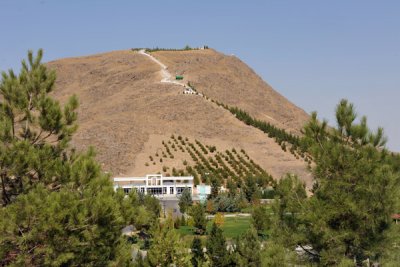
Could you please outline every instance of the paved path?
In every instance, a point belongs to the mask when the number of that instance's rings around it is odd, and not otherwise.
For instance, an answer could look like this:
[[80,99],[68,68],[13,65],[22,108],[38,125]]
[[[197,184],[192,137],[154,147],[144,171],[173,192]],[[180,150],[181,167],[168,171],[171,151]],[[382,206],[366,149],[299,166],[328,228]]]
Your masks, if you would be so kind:
[[[232,214],[224,214],[222,215],[226,218],[237,217],[251,217],[251,214],[249,213],[236,213]],[[215,215],[208,215],[206,216],[208,220],[209,219],[216,217],[215,216]]]
[[197,94],[194,90],[185,84],[184,82],[175,80],[175,79],[168,70],[167,66],[160,61],[149,53],[146,53],[145,49],[141,49],[138,53],[148,57],[153,61],[158,64],[161,68],[161,77],[162,75],[161,83],[167,83],[177,85],[184,87],[184,93],[191,94]]

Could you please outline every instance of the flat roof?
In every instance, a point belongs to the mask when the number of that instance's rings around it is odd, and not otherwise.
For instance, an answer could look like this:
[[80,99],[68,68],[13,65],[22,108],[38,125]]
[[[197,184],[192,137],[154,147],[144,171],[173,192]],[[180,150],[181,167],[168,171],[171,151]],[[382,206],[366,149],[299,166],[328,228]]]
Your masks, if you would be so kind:
[[120,182],[139,181],[144,181],[150,178],[160,178],[164,181],[165,180],[174,180],[187,181],[194,180],[194,177],[192,176],[166,176],[166,177],[158,175],[148,175],[144,177],[115,177],[113,178],[114,182]]

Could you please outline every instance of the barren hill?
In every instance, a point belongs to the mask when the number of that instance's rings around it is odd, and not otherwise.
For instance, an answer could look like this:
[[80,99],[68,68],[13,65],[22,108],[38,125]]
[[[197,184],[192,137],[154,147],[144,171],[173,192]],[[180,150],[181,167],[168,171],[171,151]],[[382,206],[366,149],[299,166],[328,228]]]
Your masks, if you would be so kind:
[[[228,111],[202,96],[183,94],[183,86],[161,82],[161,67],[149,57],[134,51],[117,51],[92,56],[62,59],[47,64],[57,71],[57,79],[55,96],[62,101],[72,94],[76,94],[80,99],[79,118],[80,128],[74,138],[74,144],[79,148],[85,148],[91,145],[98,151],[98,158],[105,170],[119,176],[136,176],[163,171],[163,166],[182,168],[185,163],[193,161],[184,153],[159,160],[148,160],[165,149],[162,143],[168,141],[172,135],[187,137],[191,140],[197,140],[208,146],[215,146],[220,151],[233,149],[245,151],[250,158],[276,179],[289,172],[298,174],[310,185],[310,176],[304,161],[285,151],[271,138],[259,130],[240,121]],[[259,119],[267,121],[281,128],[297,133],[308,117],[306,113],[276,92],[239,59],[209,49],[203,50],[153,52],[152,55],[166,65],[171,75],[179,74],[184,76],[184,82],[190,81],[198,91],[210,98],[228,105],[240,107]]]

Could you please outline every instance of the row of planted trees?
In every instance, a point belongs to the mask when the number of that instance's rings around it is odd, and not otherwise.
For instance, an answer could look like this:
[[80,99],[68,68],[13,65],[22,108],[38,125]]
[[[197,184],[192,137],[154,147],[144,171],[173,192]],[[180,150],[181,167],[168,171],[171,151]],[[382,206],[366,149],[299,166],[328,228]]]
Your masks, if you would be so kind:
[[[237,107],[231,107],[223,103],[213,99],[212,99],[203,93],[201,95],[206,99],[229,111],[234,115],[240,120],[247,124],[258,128],[268,134],[269,137],[274,138],[279,145],[286,143],[292,144],[296,149],[297,147],[302,148],[303,152],[305,152],[305,148],[302,146],[301,142],[300,137],[287,132],[283,129],[281,129],[271,124],[254,118],[247,112]],[[197,91],[194,85],[188,82],[187,86],[191,87],[196,93]]]
[[310,159],[307,154],[307,147],[305,143],[301,141],[301,137],[295,135],[290,133],[267,122],[253,118],[250,114],[243,110],[239,108],[235,107],[230,107],[224,106],[226,108],[240,120],[247,124],[259,129],[266,133],[269,137],[273,138],[281,147],[286,152],[288,148],[291,153],[298,157],[299,156],[303,158],[309,163]]
[[154,157],[149,155],[150,161],[156,162],[157,157],[167,157],[174,158],[173,151],[177,152],[179,150],[184,153],[188,153],[192,160],[193,164],[185,160],[183,161],[184,169],[179,169],[175,168],[170,169],[165,161],[162,170],[167,176],[171,174],[175,176],[193,175],[195,184],[203,183],[210,184],[212,178],[218,179],[221,185],[224,185],[228,179],[232,179],[240,187],[245,179],[250,176],[265,180],[264,185],[266,186],[272,182],[272,176],[267,173],[261,166],[255,163],[243,149],[239,151],[234,148],[223,152],[218,151],[215,146],[203,145],[198,139],[193,142],[186,137],[171,135],[170,140],[161,142],[164,148],[154,154]]
[[[188,45],[187,45],[182,48],[162,48],[158,47],[150,48],[133,48],[130,50],[134,51],[138,51],[143,49],[147,52],[152,53],[150,52],[165,51],[182,51],[197,50],[201,48],[193,48]],[[203,46],[204,49],[208,49],[208,46]]]
[[[286,130],[279,128],[267,122],[254,118],[247,112],[237,107],[231,107],[225,104],[210,98],[204,94],[200,94],[206,99],[224,108],[232,113],[238,119],[242,121],[248,125],[252,126],[261,130],[276,141],[281,147],[285,151],[289,150],[296,158],[304,158],[305,161],[311,164],[312,160],[309,154],[307,154],[307,144],[301,141],[301,137],[287,132]],[[194,86],[189,82],[188,85],[190,87],[196,92],[197,92]]]

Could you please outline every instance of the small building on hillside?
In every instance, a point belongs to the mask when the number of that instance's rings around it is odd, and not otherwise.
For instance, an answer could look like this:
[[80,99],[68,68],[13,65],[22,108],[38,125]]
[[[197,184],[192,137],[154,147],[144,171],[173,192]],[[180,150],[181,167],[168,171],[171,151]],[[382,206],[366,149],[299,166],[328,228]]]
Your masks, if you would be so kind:
[[122,188],[127,195],[131,190],[135,190],[141,193],[153,195],[158,197],[179,196],[182,192],[187,187],[193,196],[194,189],[193,176],[180,176],[164,177],[160,174],[150,174],[143,177],[114,177],[114,189]]

